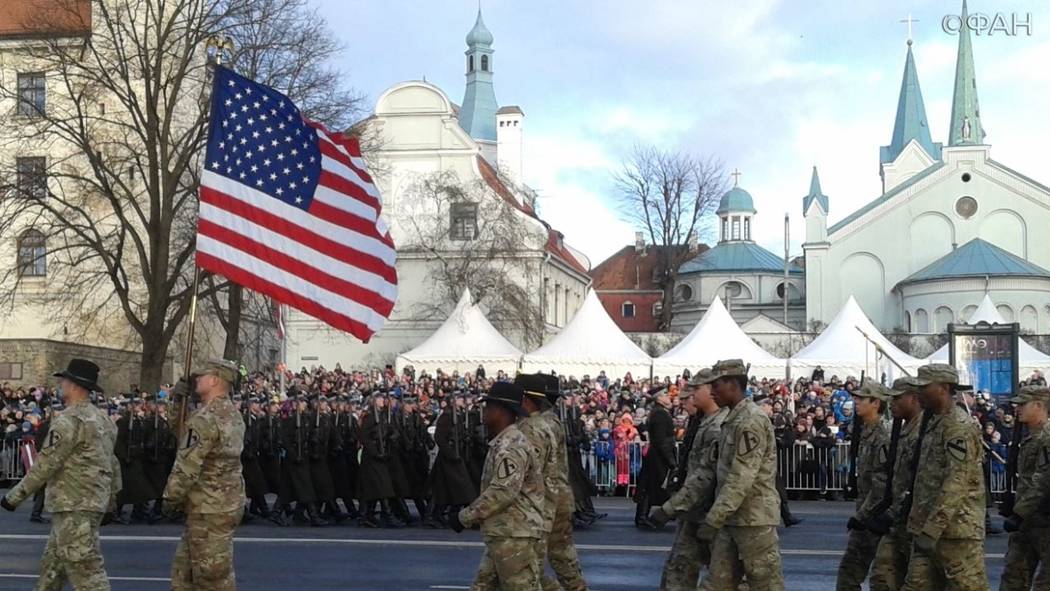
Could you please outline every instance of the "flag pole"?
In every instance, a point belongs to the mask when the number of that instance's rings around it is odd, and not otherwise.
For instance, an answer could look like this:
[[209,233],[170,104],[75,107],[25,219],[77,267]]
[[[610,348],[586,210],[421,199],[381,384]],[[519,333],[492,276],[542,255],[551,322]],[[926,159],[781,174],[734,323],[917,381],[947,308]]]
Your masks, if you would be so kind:
[[280,394],[284,394],[286,391],[287,353],[287,342],[288,338],[287,325],[285,314],[284,305],[278,302],[278,309],[279,321],[281,325],[279,329],[281,332],[281,362],[280,381]]
[[[187,340],[185,348],[184,367],[183,378],[192,390],[193,384],[191,380],[193,355],[198,298],[198,291],[200,276],[200,268],[194,264],[194,274],[191,289],[191,297],[188,318],[189,324],[187,332]],[[180,439],[183,435],[189,408],[189,400],[193,393],[188,391],[179,403],[179,407],[177,415],[177,429]]]

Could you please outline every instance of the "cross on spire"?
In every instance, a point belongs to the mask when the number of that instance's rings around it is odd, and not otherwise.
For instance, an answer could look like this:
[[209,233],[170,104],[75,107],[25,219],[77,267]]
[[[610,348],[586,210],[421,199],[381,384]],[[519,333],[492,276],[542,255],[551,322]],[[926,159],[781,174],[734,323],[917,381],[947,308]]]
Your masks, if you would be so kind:
[[911,45],[913,36],[912,25],[913,23],[918,22],[918,19],[913,19],[911,12],[906,19],[902,19],[898,22],[907,23],[908,27],[908,37],[907,41],[909,45]]
[[735,168],[733,172],[731,174],[734,178],[734,187],[738,187],[738,177],[742,174],[739,170]]

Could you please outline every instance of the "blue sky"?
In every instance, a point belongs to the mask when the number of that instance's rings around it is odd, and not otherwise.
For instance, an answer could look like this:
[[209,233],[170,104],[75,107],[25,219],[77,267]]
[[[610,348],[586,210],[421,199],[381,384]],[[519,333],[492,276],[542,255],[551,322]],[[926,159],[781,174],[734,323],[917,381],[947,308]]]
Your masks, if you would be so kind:
[[[934,141],[946,141],[958,37],[942,31],[942,17],[959,12],[961,1],[866,2],[757,0],[713,1],[482,0],[484,19],[494,35],[495,92],[500,105],[517,104],[525,110],[525,180],[540,193],[540,213],[597,263],[620,247],[632,242],[634,229],[618,210],[611,177],[634,142],[650,143],[720,160],[728,171],[740,169],[740,183],[756,200],[755,240],[775,252],[782,252],[784,212],[792,216],[792,254],[800,254],[804,228],[800,207],[815,163],[830,203],[832,223],[879,195],[878,149],[890,140],[906,50],[907,27],[899,21],[913,14],[916,62]],[[353,85],[373,101],[387,88],[403,80],[427,78],[460,103],[464,88],[464,36],[472,28],[478,4],[475,0],[314,0],[331,27],[347,46],[340,63]],[[1040,2],[971,0],[969,12],[1031,19],[1031,34],[974,36],[975,63],[983,123],[993,158],[1045,184],[1050,184],[1045,138],[1050,137],[1050,66],[1050,6]],[[714,242],[713,225],[705,240]]]

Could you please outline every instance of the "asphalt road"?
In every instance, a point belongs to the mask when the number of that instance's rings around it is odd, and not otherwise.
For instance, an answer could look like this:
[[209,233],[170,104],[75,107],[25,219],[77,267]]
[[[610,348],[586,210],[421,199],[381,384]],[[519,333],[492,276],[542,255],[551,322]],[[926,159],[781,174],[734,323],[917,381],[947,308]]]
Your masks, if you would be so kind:
[[[456,533],[416,528],[381,530],[344,526],[320,528],[283,528],[252,523],[238,529],[235,552],[238,587],[249,591],[324,590],[395,590],[468,589],[481,554],[482,540],[477,532]],[[672,526],[661,532],[638,531],[633,525],[633,504],[621,499],[598,499],[596,505],[611,515],[589,530],[577,532],[576,538],[586,578],[594,591],[616,591],[657,589],[662,565],[672,540]],[[780,530],[784,569],[788,590],[809,591],[834,588],[835,572],[846,538],[845,522],[850,513],[850,504],[829,502],[794,502],[793,511],[805,521],[796,527]],[[170,563],[181,529],[173,525],[109,526],[102,529],[102,547],[114,591],[162,591],[167,589]],[[48,526],[28,522],[29,506],[22,506],[17,513],[0,515],[0,591],[31,589],[35,581],[39,557],[48,535]],[[997,588],[1007,538],[1002,535],[990,537],[986,545],[989,578]]]

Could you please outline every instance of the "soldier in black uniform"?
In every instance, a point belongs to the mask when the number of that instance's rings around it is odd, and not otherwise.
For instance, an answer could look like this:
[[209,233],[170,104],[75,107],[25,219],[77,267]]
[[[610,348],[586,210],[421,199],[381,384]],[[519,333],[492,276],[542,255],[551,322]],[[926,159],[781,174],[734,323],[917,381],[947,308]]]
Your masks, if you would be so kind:
[[[400,527],[405,525],[391,515],[389,502],[394,496],[395,492],[389,469],[391,451],[389,447],[389,438],[386,432],[390,428],[385,419],[387,402],[386,393],[377,389],[369,397],[367,410],[363,413],[359,433],[359,441],[362,448],[362,454],[358,482],[358,494],[362,507],[361,525],[367,527]],[[380,507],[380,522],[375,520],[375,510],[377,503]]]
[[[266,493],[279,494],[282,489],[281,458],[283,451],[281,440],[281,425],[280,406],[275,403],[270,403],[265,412],[257,421],[257,436],[258,462],[266,483]],[[287,525],[279,511],[270,511],[270,519],[279,525]],[[267,400],[261,399],[259,405],[264,406]]]
[[[167,403],[163,400],[155,400],[148,404],[147,413],[143,422],[144,458],[144,471],[153,491],[162,492],[170,474],[176,449],[176,435],[171,429],[167,414]],[[163,520],[162,499],[158,496],[154,501],[148,519],[151,524]]]
[[329,467],[334,484],[336,501],[341,500],[349,519],[359,519],[360,515],[355,505],[358,462],[357,458],[358,448],[358,426],[357,419],[351,411],[347,395],[342,395],[335,404],[331,443],[329,450]]
[[336,494],[335,485],[329,466],[329,458],[332,442],[334,423],[327,398],[322,395],[313,397],[314,406],[311,417],[312,428],[310,438],[310,471],[319,508],[323,508],[322,515],[329,520],[340,524],[347,519],[348,515],[339,509],[335,501]]
[[671,404],[668,392],[664,390],[657,394],[655,402],[650,411],[647,426],[649,449],[643,461],[639,479],[639,484],[635,500],[637,504],[636,510],[635,525],[639,527],[649,527],[648,516],[650,507],[661,505],[670,498],[665,485],[669,474],[673,474],[677,468],[677,462],[674,453],[675,438],[673,420],[668,410]]
[[397,428],[400,433],[400,442],[401,463],[407,481],[408,489],[404,498],[412,499],[420,518],[425,519],[427,515],[426,491],[430,462],[430,451],[435,444],[427,432],[427,425],[418,411],[418,399],[414,396],[406,396],[402,398]]
[[486,428],[482,420],[481,406],[476,403],[477,398],[476,393],[472,393],[466,406],[466,419],[465,423],[468,435],[466,443],[466,451],[464,455],[471,478],[474,485],[474,496],[477,497],[480,493],[481,478],[488,447],[488,440]]
[[311,475],[310,462],[310,418],[305,397],[292,392],[289,396],[293,401],[294,409],[281,421],[281,438],[284,445],[285,456],[282,465],[282,489],[278,496],[277,507],[286,514],[290,512],[292,502],[296,503],[296,516],[301,520],[306,518],[303,513],[307,513],[310,525],[319,526],[328,524],[320,517],[316,504],[317,498]]
[[270,518],[270,511],[265,495],[268,489],[267,482],[260,463],[260,446],[262,438],[262,429],[263,425],[259,401],[253,398],[246,402],[242,402],[242,419],[245,425],[244,440],[241,457],[242,473],[245,484],[245,493],[250,502],[245,514],[247,520],[253,515],[265,518]]
[[406,467],[404,463],[405,445],[400,427],[401,421],[402,406],[396,398],[388,397],[385,412],[378,417],[387,427],[382,431],[386,437],[386,446],[389,456],[387,465],[394,491],[394,496],[389,500],[392,513],[405,524],[411,524],[414,520],[410,513],[405,500],[411,493]]
[[564,426],[568,456],[569,480],[573,493],[575,508],[573,516],[575,525],[587,526],[606,515],[596,513],[591,498],[596,492],[593,485],[583,465],[581,451],[590,451],[590,440],[586,433],[583,423],[579,416],[579,410],[575,404],[574,394],[578,393],[577,389],[562,397],[559,412]]
[[446,514],[450,511],[455,514],[464,506],[469,505],[477,495],[462,453],[463,448],[462,441],[468,437],[465,425],[465,413],[462,407],[462,398],[456,397],[451,399],[437,419],[434,440],[439,450],[429,478],[429,487],[432,493],[431,505],[426,525],[433,527],[445,527]]
[[[146,505],[160,496],[160,491],[155,490],[146,474],[145,465],[145,420],[141,400],[135,395],[130,401],[125,411],[116,423],[118,431],[115,447],[115,453],[121,465],[122,475],[122,489],[118,496],[116,511],[119,521],[124,524],[145,521],[147,518]],[[129,504],[133,505],[130,520],[122,515],[123,507]]]

